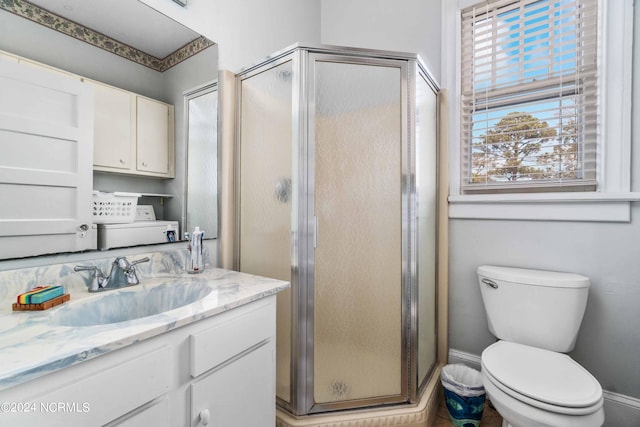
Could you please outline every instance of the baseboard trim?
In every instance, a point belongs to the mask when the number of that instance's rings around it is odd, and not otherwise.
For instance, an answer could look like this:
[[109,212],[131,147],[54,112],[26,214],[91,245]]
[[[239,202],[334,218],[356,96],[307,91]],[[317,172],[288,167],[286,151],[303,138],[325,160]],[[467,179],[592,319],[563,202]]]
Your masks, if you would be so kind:
[[[633,427],[640,426],[640,399],[625,395],[605,390],[603,390],[605,414],[606,419],[604,427]],[[480,356],[470,353],[454,349],[450,349],[448,353],[449,363],[463,363],[475,369],[480,370],[481,364],[481,360]]]
[[462,363],[466,364],[475,369],[480,370],[481,364],[481,360],[480,356],[473,354],[453,349],[450,349],[448,353],[448,359],[450,364],[457,363]]
[[629,396],[616,393],[605,390],[603,392],[604,398],[610,401],[614,402],[619,405],[623,405],[640,411],[640,399],[634,398]]
[[605,427],[633,427],[640,426],[640,399],[625,395],[604,390]]

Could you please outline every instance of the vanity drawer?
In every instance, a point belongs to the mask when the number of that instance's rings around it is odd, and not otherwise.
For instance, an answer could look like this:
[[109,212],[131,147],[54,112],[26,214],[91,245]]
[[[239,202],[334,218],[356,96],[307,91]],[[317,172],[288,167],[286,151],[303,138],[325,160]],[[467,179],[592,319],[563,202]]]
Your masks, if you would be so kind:
[[[9,392],[12,401],[21,402],[16,412],[0,414],[0,425],[25,425],[57,427],[64,427],[72,425],[103,425],[155,399],[168,392],[170,383],[169,371],[165,368],[171,365],[171,355],[168,347],[162,346],[140,355],[123,363],[104,366],[102,372],[80,375],[65,386],[48,391],[34,398],[29,398],[29,390],[34,391],[43,380],[33,381],[23,388],[27,393],[25,398],[20,397],[22,393]],[[82,370],[88,365],[80,364],[68,369],[77,371]],[[72,378],[77,375],[69,374]],[[62,371],[55,374],[65,373]]]
[[166,396],[141,408],[134,413],[124,417],[104,427],[137,427],[142,426],[165,427],[170,427],[170,411],[169,400]]
[[190,335],[191,359],[190,373],[192,377],[196,377],[256,345],[270,339],[274,339],[275,333],[275,295],[262,301],[246,306],[234,309],[227,313],[227,317],[218,324],[208,329]]

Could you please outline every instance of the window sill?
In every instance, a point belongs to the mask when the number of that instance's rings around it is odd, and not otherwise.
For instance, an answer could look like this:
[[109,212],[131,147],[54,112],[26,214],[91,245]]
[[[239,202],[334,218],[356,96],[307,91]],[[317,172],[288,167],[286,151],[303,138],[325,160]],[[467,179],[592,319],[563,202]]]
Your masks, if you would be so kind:
[[457,195],[449,197],[449,218],[470,219],[538,220],[543,221],[577,221],[600,222],[631,222],[630,203],[634,201],[640,201],[640,192],[617,193],[585,192],[573,193],[500,194],[474,195]]

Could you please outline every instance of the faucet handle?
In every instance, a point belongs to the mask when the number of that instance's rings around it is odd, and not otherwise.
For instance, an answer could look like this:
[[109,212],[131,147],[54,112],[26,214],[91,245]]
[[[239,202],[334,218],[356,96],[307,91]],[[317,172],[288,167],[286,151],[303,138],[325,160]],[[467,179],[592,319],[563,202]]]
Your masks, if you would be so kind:
[[75,266],[74,269],[75,272],[84,271],[92,271],[95,277],[99,277],[104,276],[101,270],[96,266]]
[[148,262],[150,259],[147,257],[130,262],[126,257],[118,257],[114,262],[124,274],[126,281],[129,285],[134,285],[140,283],[136,273],[135,265],[144,262]]
[[74,269],[75,272],[84,271],[90,271],[93,273],[91,283],[88,287],[89,287],[89,291],[94,292],[101,288],[105,281],[105,277],[101,270],[96,266],[75,266]]
[[146,257],[130,262],[130,265],[133,266],[139,264],[139,263],[148,262],[150,261],[150,259],[149,257]]
[[114,264],[117,264],[123,271],[127,271],[131,270],[134,266],[140,263],[149,261],[151,260],[147,257],[141,259],[135,260],[130,262],[126,257],[119,257],[114,260]]

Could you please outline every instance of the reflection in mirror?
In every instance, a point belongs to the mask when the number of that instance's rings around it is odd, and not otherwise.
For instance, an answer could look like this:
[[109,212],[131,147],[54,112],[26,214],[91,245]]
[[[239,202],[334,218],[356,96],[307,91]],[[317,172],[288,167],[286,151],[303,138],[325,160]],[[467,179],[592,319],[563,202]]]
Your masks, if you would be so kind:
[[[175,112],[171,126],[175,141],[175,178],[142,176],[131,172],[93,171],[93,181],[82,185],[89,190],[132,192],[148,195],[138,199],[138,205],[153,205],[157,219],[181,221],[179,236],[185,230],[186,199],[195,202],[199,196],[193,195],[187,198],[187,170],[198,177],[217,169],[217,156],[209,157],[210,162],[203,171],[194,170],[197,166],[188,166],[186,155],[186,109],[184,93],[217,79],[217,45],[139,1],[125,0],[33,0],[33,2],[0,0],[0,50],[20,58],[23,63],[59,72],[76,80],[98,82],[174,106]],[[43,246],[34,234],[29,244],[10,243],[25,250],[12,255],[1,255],[4,259],[79,250],[65,246]],[[210,213],[209,221],[217,225],[217,200],[200,201],[216,208],[201,211]],[[215,226],[207,230],[208,237],[214,237]],[[47,206],[43,205],[32,211],[47,212]],[[90,213],[91,205],[89,192],[89,203],[82,203]],[[43,235],[52,231],[37,229]],[[217,191],[206,194],[217,198]],[[217,190],[217,179],[212,184]],[[97,234],[91,227],[89,233]],[[135,146],[131,152],[135,155]]]
[[185,95],[187,125],[187,162],[186,221],[185,231],[191,232],[196,226],[205,231],[205,238],[216,238],[218,234],[218,209],[217,205],[218,185],[218,168],[215,160],[218,156],[217,127],[217,109],[218,101],[217,84],[213,83]]

